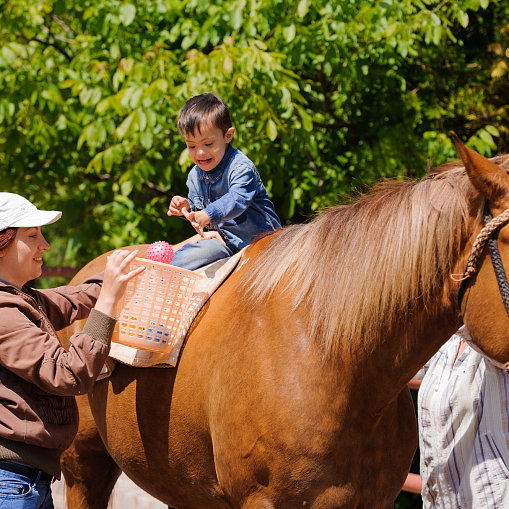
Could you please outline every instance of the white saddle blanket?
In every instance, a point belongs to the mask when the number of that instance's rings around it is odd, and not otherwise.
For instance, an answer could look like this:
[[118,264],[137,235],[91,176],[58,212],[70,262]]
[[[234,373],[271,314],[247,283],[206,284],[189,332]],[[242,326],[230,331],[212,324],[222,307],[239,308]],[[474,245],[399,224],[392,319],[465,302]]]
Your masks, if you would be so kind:
[[114,368],[117,361],[134,367],[174,367],[177,363],[180,350],[192,322],[200,310],[210,297],[220,285],[235,268],[242,256],[243,250],[231,257],[219,260],[194,272],[204,276],[195,286],[188,310],[188,327],[181,330],[172,350],[164,353],[144,350],[114,342],[112,342],[109,357],[98,379],[104,378],[110,375]]

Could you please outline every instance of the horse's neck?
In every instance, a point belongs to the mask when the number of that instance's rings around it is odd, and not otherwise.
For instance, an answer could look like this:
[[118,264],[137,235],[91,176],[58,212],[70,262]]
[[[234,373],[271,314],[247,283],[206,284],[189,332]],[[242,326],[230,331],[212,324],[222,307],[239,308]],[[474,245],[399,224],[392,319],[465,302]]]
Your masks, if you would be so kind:
[[381,410],[394,399],[422,367],[455,332],[461,324],[455,300],[455,291],[445,287],[443,295],[438,297],[433,305],[414,313],[406,320],[401,322],[398,328],[390,333],[377,344],[371,352],[361,351],[355,353],[355,363],[360,377],[365,388],[365,397],[372,401],[372,410]]

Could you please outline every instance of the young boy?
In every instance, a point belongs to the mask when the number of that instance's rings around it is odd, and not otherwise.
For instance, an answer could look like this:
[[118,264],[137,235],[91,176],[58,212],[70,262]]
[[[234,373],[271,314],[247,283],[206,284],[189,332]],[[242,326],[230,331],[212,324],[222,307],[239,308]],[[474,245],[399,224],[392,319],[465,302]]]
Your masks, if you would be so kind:
[[167,214],[182,216],[188,219],[200,235],[204,236],[203,228],[208,227],[211,233],[217,232],[214,238],[209,238],[185,245],[174,254],[172,265],[192,270],[223,258],[231,256],[252,242],[258,235],[281,227],[281,223],[253,162],[240,151],[232,147],[231,143],[234,133],[227,105],[218,97],[209,92],[195,97],[186,102],[179,114],[178,129],[185,139],[191,160],[196,164],[191,170],[187,182],[189,191],[187,199],[180,196],[173,197]]

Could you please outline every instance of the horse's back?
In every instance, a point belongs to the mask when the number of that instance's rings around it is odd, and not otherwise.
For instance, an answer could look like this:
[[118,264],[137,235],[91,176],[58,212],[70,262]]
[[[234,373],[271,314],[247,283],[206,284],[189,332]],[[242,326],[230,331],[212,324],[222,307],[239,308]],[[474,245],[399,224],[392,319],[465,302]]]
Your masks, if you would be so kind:
[[368,425],[352,426],[352,381],[323,361],[317,346],[308,337],[306,325],[307,317],[305,307],[293,312],[291,295],[279,290],[267,301],[245,307],[241,279],[257,255],[272,239],[269,235],[248,248],[239,267],[214,294],[197,316],[186,339],[176,368],[134,368],[119,363],[110,377],[95,384],[89,396],[90,406],[101,437],[109,453],[122,470],[145,490],[171,506],[200,508],[253,507],[293,507],[307,501],[325,509],[357,507],[360,488],[366,489],[364,479],[355,485],[349,482],[350,478],[363,479],[367,474],[359,458],[371,439]]

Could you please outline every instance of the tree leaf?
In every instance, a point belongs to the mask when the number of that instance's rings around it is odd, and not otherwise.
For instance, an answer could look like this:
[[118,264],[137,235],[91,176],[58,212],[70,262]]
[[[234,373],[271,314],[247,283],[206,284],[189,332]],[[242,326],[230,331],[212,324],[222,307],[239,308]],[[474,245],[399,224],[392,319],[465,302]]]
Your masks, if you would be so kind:
[[441,40],[442,34],[442,27],[440,26],[438,26],[433,28],[433,43],[437,46],[439,46]]
[[113,150],[112,148],[108,148],[107,150],[103,152],[103,165],[106,171],[111,171],[114,161],[114,155]]
[[299,4],[298,5],[297,12],[300,18],[304,18],[308,12],[309,10],[309,4],[308,0],[300,0]]
[[296,28],[294,24],[293,23],[283,29],[283,34],[285,38],[287,43],[289,43],[295,38],[296,32]]
[[120,186],[122,195],[125,196],[129,196],[133,188],[133,184],[132,180],[125,180]]
[[128,130],[129,129],[134,118],[134,113],[131,113],[129,116],[124,119],[122,123],[118,126],[116,130],[116,134],[119,139],[123,139],[125,136]]
[[179,159],[179,163],[182,168],[185,172],[188,166],[192,164],[192,160],[190,158],[189,153],[187,148],[181,152]]
[[233,66],[233,62],[232,59],[228,56],[227,56],[224,58],[223,65],[224,70],[227,74],[231,74]]
[[141,133],[140,138],[140,142],[143,147],[147,150],[148,150],[152,147],[153,139],[153,135],[151,129],[146,129]]
[[91,98],[92,96],[93,90],[88,88],[83,88],[80,93],[79,96],[80,101],[82,105],[86,106]]
[[236,30],[238,30],[242,24],[243,18],[242,14],[242,10],[238,8],[234,8],[234,9],[231,13],[231,21],[232,27]]
[[110,53],[111,57],[115,60],[119,58],[121,55],[120,49],[118,44],[117,43],[113,43],[110,48]]
[[122,5],[119,10],[119,18],[120,22],[126,26],[130,25],[134,19],[136,14],[136,7],[133,5],[128,3],[123,5]]
[[277,127],[274,121],[271,118],[267,121],[266,128],[267,135],[271,141],[275,140],[277,136]]
[[90,103],[91,105],[95,105],[100,101],[101,97],[101,90],[98,88],[94,88],[91,96]]
[[63,89],[70,88],[75,85],[76,81],[77,80],[72,79],[68,79],[60,83],[59,87]]
[[469,17],[467,13],[463,11],[458,9],[457,18],[461,25],[465,28],[468,26],[469,22]]
[[489,146],[492,148],[496,148],[496,144],[495,144],[493,139],[490,133],[485,130],[482,130],[479,134],[480,138]]
[[499,137],[500,135],[499,131],[496,127],[491,125],[486,125],[488,126],[485,126],[486,131],[488,131],[492,136],[496,136]]
[[399,24],[395,23],[392,24],[387,26],[386,31],[385,29],[385,34],[387,38],[390,38],[394,36],[398,30],[399,26]]
[[97,113],[98,113],[101,115],[108,109],[110,104],[109,99],[103,99],[102,101],[97,104],[96,109]]
[[309,132],[313,130],[313,124],[311,116],[307,113],[305,109],[298,105],[295,105],[298,111],[302,121],[302,125],[305,130]]
[[141,108],[137,110],[137,118],[139,127],[139,131],[141,132],[145,130],[147,123],[147,117],[144,111]]
[[281,87],[282,97],[281,106],[286,110],[288,110],[291,106],[291,94],[287,87],[283,86]]

